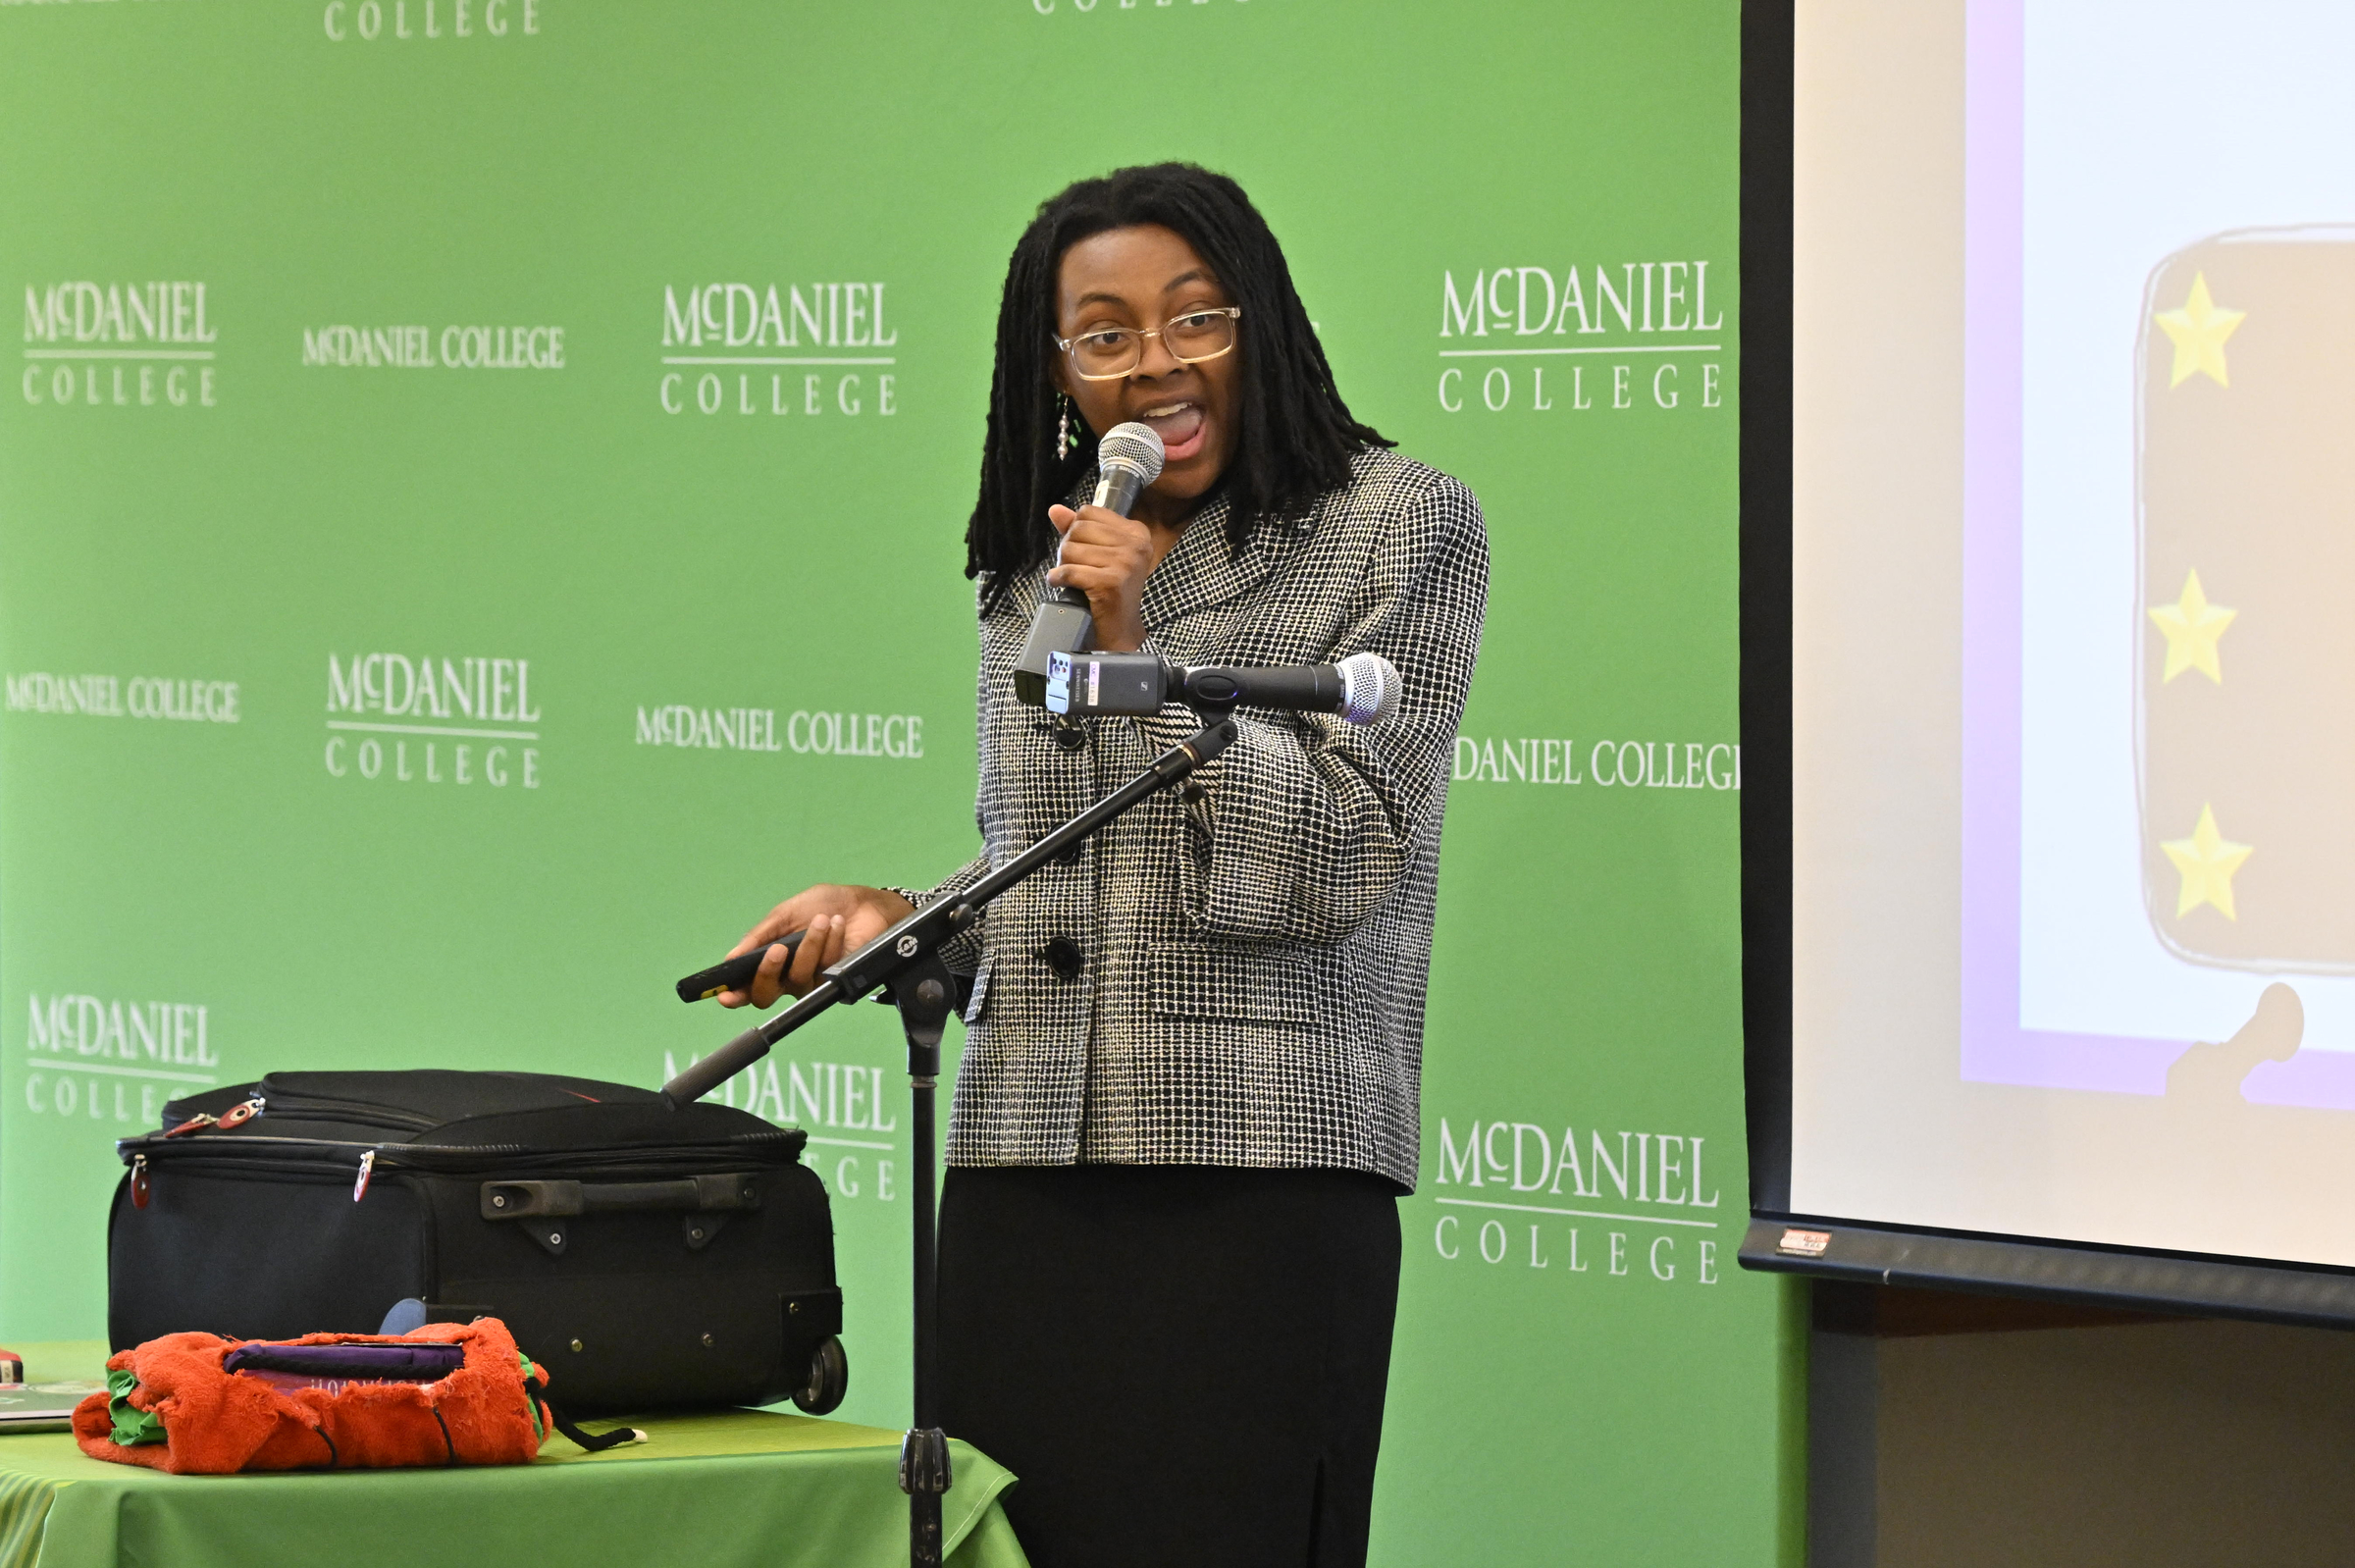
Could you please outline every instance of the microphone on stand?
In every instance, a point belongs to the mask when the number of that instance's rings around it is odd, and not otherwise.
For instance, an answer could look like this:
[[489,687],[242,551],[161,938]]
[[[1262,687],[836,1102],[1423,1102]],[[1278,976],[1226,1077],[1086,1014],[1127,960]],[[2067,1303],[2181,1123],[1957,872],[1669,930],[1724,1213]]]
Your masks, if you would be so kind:
[[[1076,653],[1086,648],[1093,639],[1092,617],[1084,592],[1069,587],[1049,587],[1036,611],[1029,635],[1013,670],[1012,682],[1019,702],[1040,706],[1045,699],[1048,657],[1055,653]],[[1091,503],[1125,516],[1141,491],[1159,477],[1166,455],[1163,441],[1150,426],[1132,420],[1116,426],[1099,440],[1097,454],[1099,482]]]
[[1266,667],[1178,666],[1153,653],[1056,653],[1051,655],[1043,706],[1052,711],[1076,716],[1122,715],[1150,716],[1173,701],[1212,713],[1242,706],[1334,714],[1354,725],[1380,724],[1394,715],[1403,684],[1395,666],[1379,654],[1361,652],[1333,664]]

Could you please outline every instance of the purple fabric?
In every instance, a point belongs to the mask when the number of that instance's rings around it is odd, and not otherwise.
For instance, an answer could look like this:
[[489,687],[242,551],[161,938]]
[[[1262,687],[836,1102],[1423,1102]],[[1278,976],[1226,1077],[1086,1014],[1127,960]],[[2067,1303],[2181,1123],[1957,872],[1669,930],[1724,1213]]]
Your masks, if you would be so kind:
[[256,1342],[239,1346],[223,1359],[223,1369],[230,1373],[277,1374],[281,1377],[265,1379],[275,1383],[288,1376],[310,1383],[337,1383],[360,1381],[433,1383],[458,1370],[463,1361],[463,1348],[455,1344],[294,1344]]

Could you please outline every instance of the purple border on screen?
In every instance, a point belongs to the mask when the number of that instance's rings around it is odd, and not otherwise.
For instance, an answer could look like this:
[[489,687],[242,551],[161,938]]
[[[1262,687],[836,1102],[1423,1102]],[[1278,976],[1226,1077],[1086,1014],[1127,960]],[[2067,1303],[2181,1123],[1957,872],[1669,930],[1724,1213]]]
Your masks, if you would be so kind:
[[[1961,1076],[1967,1081],[2157,1095],[2164,1092],[2167,1067],[2190,1042],[2025,1029],[2020,1026],[2020,819],[2023,220],[2025,0],[1969,0],[1966,19],[1962,778],[1961,968]],[[2265,1063],[2243,1082],[2244,1097],[2255,1102],[2355,1109],[2355,1054],[2307,1049],[2287,1063]]]

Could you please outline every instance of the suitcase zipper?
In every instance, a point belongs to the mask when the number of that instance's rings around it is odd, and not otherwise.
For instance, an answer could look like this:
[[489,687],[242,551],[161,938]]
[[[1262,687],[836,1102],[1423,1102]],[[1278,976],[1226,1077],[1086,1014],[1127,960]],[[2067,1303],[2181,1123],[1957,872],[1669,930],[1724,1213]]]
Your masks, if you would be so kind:
[[427,1130],[443,1124],[442,1121],[425,1115],[333,1100],[309,1099],[281,1094],[270,1098],[269,1106],[278,1116],[306,1121],[342,1123],[368,1126]]
[[260,1113],[264,1107],[263,1099],[257,1096],[232,1108],[220,1117],[202,1112],[160,1133],[163,1138],[174,1138],[215,1127],[226,1130],[240,1125]]
[[[731,1151],[746,1152],[744,1143],[729,1143],[551,1151],[515,1144],[488,1146],[405,1144],[378,1145],[376,1169],[401,1168],[445,1175],[463,1175],[486,1169],[512,1172],[545,1169],[605,1176],[638,1168],[708,1167],[715,1158]],[[793,1141],[786,1160],[774,1163],[799,1163],[800,1142]],[[777,1143],[800,1138],[798,1131],[778,1133]]]
[[[346,1143],[247,1133],[231,1140],[165,1139],[160,1133],[122,1141],[118,1150],[136,1173],[151,1159],[169,1162],[207,1160],[219,1166],[232,1147],[247,1154],[231,1169],[256,1164],[352,1172],[355,1156],[364,1163],[368,1179],[387,1170],[414,1170],[422,1173],[460,1176],[481,1172],[521,1173],[544,1168],[595,1176],[626,1175],[634,1170],[706,1166],[726,1152],[750,1153],[760,1144],[788,1143],[787,1159],[768,1163],[798,1164],[799,1130],[781,1129],[773,1138],[763,1135],[720,1144],[627,1147],[564,1151],[533,1150],[522,1144],[453,1146]],[[365,1189],[365,1180],[356,1183],[355,1201]]]

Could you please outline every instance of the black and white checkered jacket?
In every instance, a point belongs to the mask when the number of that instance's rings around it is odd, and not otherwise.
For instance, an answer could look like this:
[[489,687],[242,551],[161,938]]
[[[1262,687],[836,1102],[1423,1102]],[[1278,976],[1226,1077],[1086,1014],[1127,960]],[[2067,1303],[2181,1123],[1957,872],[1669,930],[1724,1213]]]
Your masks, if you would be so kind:
[[[1453,746],[1484,620],[1489,556],[1479,503],[1459,481],[1391,452],[1370,449],[1303,523],[1263,525],[1239,558],[1229,548],[1223,502],[1198,513],[1147,582],[1140,605],[1151,648],[1177,662],[1267,665],[1329,662],[1364,650],[1386,655],[1404,676],[1400,710],[1387,724],[1362,729],[1330,717],[1239,710],[1239,740],[1198,775],[1202,798],[1156,795],[1094,837],[1076,862],[1048,867],[992,905],[948,956],[976,978],[946,1149],[951,1165],[1115,1163],[1339,1168],[1377,1173],[1411,1190],[1418,1167],[1421,1044],[1441,822]],[[1027,574],[980,626],[978,819],[986,852],[918,902],[957,891],[1131,777],[1196,726],[1191,713],[1073,723],[1015,702],[1009,678],[1045,579],[1043,567]]]

